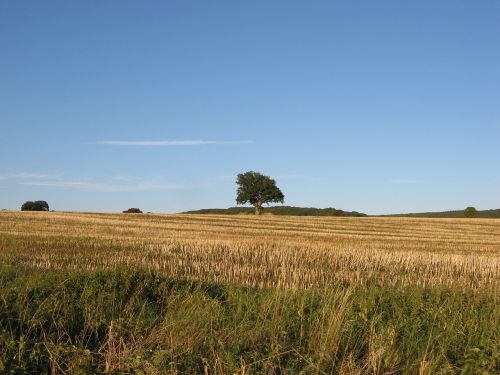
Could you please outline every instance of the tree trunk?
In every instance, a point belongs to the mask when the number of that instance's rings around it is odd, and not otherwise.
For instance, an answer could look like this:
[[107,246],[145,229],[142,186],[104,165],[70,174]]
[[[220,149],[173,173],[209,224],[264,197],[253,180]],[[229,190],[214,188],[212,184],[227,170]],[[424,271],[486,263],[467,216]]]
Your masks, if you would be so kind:
[[261,215],[262,211],[262,204],[261,202],[257,202],[255,206],[255,215]]

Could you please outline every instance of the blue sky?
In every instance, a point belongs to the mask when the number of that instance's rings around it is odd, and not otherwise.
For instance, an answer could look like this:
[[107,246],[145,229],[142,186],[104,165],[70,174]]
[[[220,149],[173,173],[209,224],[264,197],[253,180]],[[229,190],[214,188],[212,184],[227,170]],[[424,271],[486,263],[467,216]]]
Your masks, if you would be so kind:
[[500,208],[500,2],[495,0],[467,1],[120,1],[5,1],[0,3],[0,208],[18,209],[25,200],[46,199],[54,210],[119,211],[131,207],[160,212],[235,205],[235,174],[252,169],[274,177],[285,194],[286,205],[342,208],[374,214],[459,209],[472,205],[479,209]]

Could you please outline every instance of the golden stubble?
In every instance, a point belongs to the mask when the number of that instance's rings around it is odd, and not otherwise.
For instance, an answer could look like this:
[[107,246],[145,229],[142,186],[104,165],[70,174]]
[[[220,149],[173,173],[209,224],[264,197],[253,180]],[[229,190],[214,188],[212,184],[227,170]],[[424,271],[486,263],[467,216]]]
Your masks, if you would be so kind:
[[260,288],[275,287],[297,289],[341,285],[391,285],[454,288],[497,291],[500,279],[500,220],[494,219],[356,218],[300,217],[269,216],[257,217],[245,215],[138,215],[130,214],[1,212],[0,217],[0,257],[13,256],[30,266],[45,269],[101,269],[125,265],[138,266],[157,271],[171,277],[207,281],[237,283]]

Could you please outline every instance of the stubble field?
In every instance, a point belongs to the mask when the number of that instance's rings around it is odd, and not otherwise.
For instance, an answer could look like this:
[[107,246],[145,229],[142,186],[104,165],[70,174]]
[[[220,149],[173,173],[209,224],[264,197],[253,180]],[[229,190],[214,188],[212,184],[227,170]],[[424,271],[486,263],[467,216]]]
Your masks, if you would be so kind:
[[62,213],[11,213],[0,216],[0,255],[16,254],[23,263],[41,269],[105,269],[122,264],[144,267],[170,276],[205,281],[238,283],[254,287],[302,288],[373,283],[383,285],[454,287],[470,289],[490,289],[498,287],[500,272],[500,220],[380,218],[257,217],[249,216],[81,214]]
[[[201,373],[341,373],[345,374],[424,373],[492,373],[499,371],[499,340],[500,220],[474,219],[351,218],[197,215],[137,215],[129,214],[1,212],[0,219],[1,302],[0,371],[52,372]],[[62,308],[61,300],[72,309]]]

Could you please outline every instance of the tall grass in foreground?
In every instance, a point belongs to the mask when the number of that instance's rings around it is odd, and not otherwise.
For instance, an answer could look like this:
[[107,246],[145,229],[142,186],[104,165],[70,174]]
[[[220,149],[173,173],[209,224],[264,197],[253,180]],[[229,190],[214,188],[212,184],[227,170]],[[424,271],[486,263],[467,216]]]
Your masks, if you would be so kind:
[[101,271],[37,270],[19,265],[13,258],[0,263],[0,373],[80,373],[209,374],[274,374],[293,373],[316,374],[492,374],[500,372],[499,356],[500,348],[498,301],[493,295],[468,291],[429,289],[415,286],[406,288],[371,286],[342,287],[289,291],[278,289],[253,289],[235,285],[206,283],[167,278],[156,273],[137,269],[122,268]]

